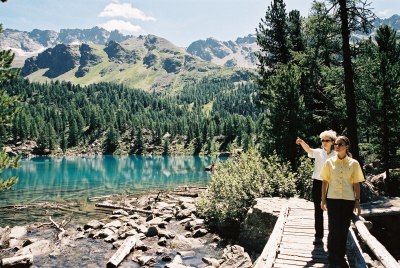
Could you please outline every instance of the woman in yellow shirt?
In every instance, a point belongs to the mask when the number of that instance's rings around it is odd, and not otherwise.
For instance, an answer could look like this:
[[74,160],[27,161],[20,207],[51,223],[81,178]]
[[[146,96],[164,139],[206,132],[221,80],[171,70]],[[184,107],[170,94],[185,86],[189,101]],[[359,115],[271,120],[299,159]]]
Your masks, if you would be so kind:
[[353,210],[359,215],[361,211],[360,204],[360,182],[364,181],[364,177],[360,165],[358,161],[352,158],[349,152],[350,143],[348,138],[344,136],[339,136],[335,141],[334,145],[337,155],[327,160],[322,169],[320,175],[323,181],[322,187],[321,208],[328,211],[328,225],[329,230],[328,239],[328,251],[329,267],[349,267],[345,260],[346,246],[348,231]]

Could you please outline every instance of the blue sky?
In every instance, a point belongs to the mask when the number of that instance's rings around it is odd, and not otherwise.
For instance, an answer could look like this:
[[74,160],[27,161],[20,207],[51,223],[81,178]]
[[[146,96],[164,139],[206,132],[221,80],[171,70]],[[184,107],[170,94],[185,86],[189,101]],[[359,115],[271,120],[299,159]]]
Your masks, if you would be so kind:
[[[178,46],[187,46],[194,41],[211,37],[224,41],[231,40],[253,33],[270,4],[270,0],[64,0],[8,0],[8,2],[0,4],[0,22],[6,28],[30,31],[35,28],[43,30],[47,29],[59,31],[60,29],[73,28],[87,29],[96,26],[100,26],[110,30],[117,28],[122,32],[132,34],[136,36],[142,34],[153,34],[167,39]],[[376,16],[383,18],[396,14],[400,14],[400,0],[371,0]],[[307,16],[313,0],[285,0],[287,12],[293,9],[299,10],[303,16]]]

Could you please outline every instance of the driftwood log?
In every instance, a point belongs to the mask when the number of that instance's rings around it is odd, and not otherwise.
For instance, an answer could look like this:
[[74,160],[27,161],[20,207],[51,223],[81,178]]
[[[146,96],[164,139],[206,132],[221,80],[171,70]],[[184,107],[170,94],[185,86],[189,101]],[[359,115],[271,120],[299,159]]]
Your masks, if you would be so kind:
[[395,259],[377,239],[372,235],[370,233],[368,229],[364,224],[360,217],[354,215],[353,220],[358,232],[362,239],[368,246],[374,254],[383,265],[388,268],[400,268],[400,265]]
[[1,267],[5,267],[3,268],[10,267],[17,267],[15,266],[22,267],[26,267],[32,264],[33,262],[33,256],[32,254],[29,254],[25,255],[7,258],[3,258],[1,262]]
[[123,206],[119,205],[115,205],[108,203],[96,203],[95,205],[96,207],[100,207],[114,209],[121,209],[125,210],[125,211],[142,213],[147,214],[153,214],[157,216],[161,216],[163,214],[158,212],[153,212],[152,210],[148,210],[138,209],[130,207]]
[[129,236],[129,237],[125,239],[123,243],[114,254],[108,261],[107,263],[107,267],[117,267],[130,252],[137,242],[138,239],[134,236]]
[[56,229],[60,231],[59,235],[58,233],[58,238],[60,241],[66,232],[65,228],[64,230],[64,226],[65,226],[70,222],[72,218],[71,218],[68,220],[64,220],[59,224],[54,221],[53,220],[50,215],[49,219],[51,222],[56,228]]

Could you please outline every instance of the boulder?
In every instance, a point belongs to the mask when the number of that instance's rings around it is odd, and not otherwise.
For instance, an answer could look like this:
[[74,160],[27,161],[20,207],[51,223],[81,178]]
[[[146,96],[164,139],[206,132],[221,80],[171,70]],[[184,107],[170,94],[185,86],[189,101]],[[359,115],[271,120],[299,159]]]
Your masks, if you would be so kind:
[[253,207],[248,211],[245,219],[240,228],[239,240],[240,244],[244,246],[248,249],[261,253],[273,229],[279,214],[281,208],[279,207],[274,208],[271,204],[271,200],[263,198],[259,198],[254,201]]
[[248,253],[244,251],[244,248],[240,246],[236,245],[231,246],[229,245],[224,249],[223,254],[223,258],[224,260],[219,267],[222,268],[248,268],[252,267],[252,262],[250,257]]
[[48,254],[54,251],[55,247],[53,243],[49,240],[40,240],[38,241],[33,243],[23,248],[16,252],[15,256],[19,256],[31,254],[34,256]]
[[99,229],[103,227],[104,225],[105,224],[97,220],[92,220],[90,221],[86,224],[85,223],[84,228],[85,230],[90,229]]

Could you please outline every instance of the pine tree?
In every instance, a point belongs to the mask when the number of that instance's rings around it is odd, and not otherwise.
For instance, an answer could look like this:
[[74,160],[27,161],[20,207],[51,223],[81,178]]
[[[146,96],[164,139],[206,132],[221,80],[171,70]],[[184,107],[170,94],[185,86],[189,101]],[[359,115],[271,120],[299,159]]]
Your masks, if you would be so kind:
[[105,139],[104,149],[106,154],[113,154],[117,148],[119,144],[119,134],[115,127],[113,126],[111,127],[110,127],[107,133],[106,140]]
[[[17,112],[17,105],[18,101],[16,97],[10,97],[4,90],[0,90],[0,125],[4,126],[8,125]],[[9,50],[0,51],[0,83],[10,81],[16,77],[18,72],[11,69],[11,64],[14,58],[14,54]],[[16,168],[18,165],[19,157],[10,158],[4,150],[0,147],[0,175],[2,170],[8,168]],[[0,178],[0,192],[6,190],[10,188],[17,182],[18,178],[16,177],[9,178]],[[0,34],[2,33],[3,29],[0,23]],[[1,136],[0,141],[6,138],[2,137]],[[5,2],[4,0],[1,2]]]
[[298,103],[301,99],[299,94],[300,90],[301,75],[299,75],[299,69],[294,62],[290,62],[292,56],[289,49],[289,30],[297,50],[302,49],[301,44],[302,42],[299,12],[291,11],[290,23],[288,23],[285,8],[285,3],[281,0],[273,0],[270,7],[268,7],[265,18],[261,22],[257,30],[257,42],[261,49],[257,56],[260,62],[258,71],[260,75],[258,82],[260,89],[259,95],[261,103],[265,110],[265,120],[262,127],[262,154],[265,156],[275,151],[285,160],[290,160],[293,168],[295,167],[296,153],[293,145],[298,129],[298,115],[302,104]]
[[375,37],[378,47],[378,53],[379,73],[376,74],[376,84],[379,91],[380,100],[379,100],[381,112],[379,114],[383,118],[380,121],[380,125],[382,136],[381,144],[384,169],[386,173],[386,177],[389,181],[390,179],[389,169],[396,154],[396,148],[399,148],[396,139],[399,133],[395,133],[399,118],[396,109],[400,104],[396,95],[396,89],[398,89],[400,85],[400,47],[397,43],[398,38],[396,32],[386,24],[378,29]]
[[79,132],[77,124],[75,119],[72,119],[72,120],[69,127],[68,145],[68,147],[73,147],[77,145],[78,145],[79,141]]
[[342,62],[344,73],[344,83],[346,106],[348,138],[352,141],[352,153],[354,158],[360,159],[358,135],[357,109],[354,82],[354,72],[352,64],[352,60],[350,42],[350,34],[352,30],[362,30],[367,31],[371,24],[371,20],[375,18],[371,10],[367,8],[368,5],[366,1],[362,0],[346,1],[348,0],[326,0],[332,3],[333,7],[337,8],[337,14],[340,19],[342,43],[342,50],[343,62]]

